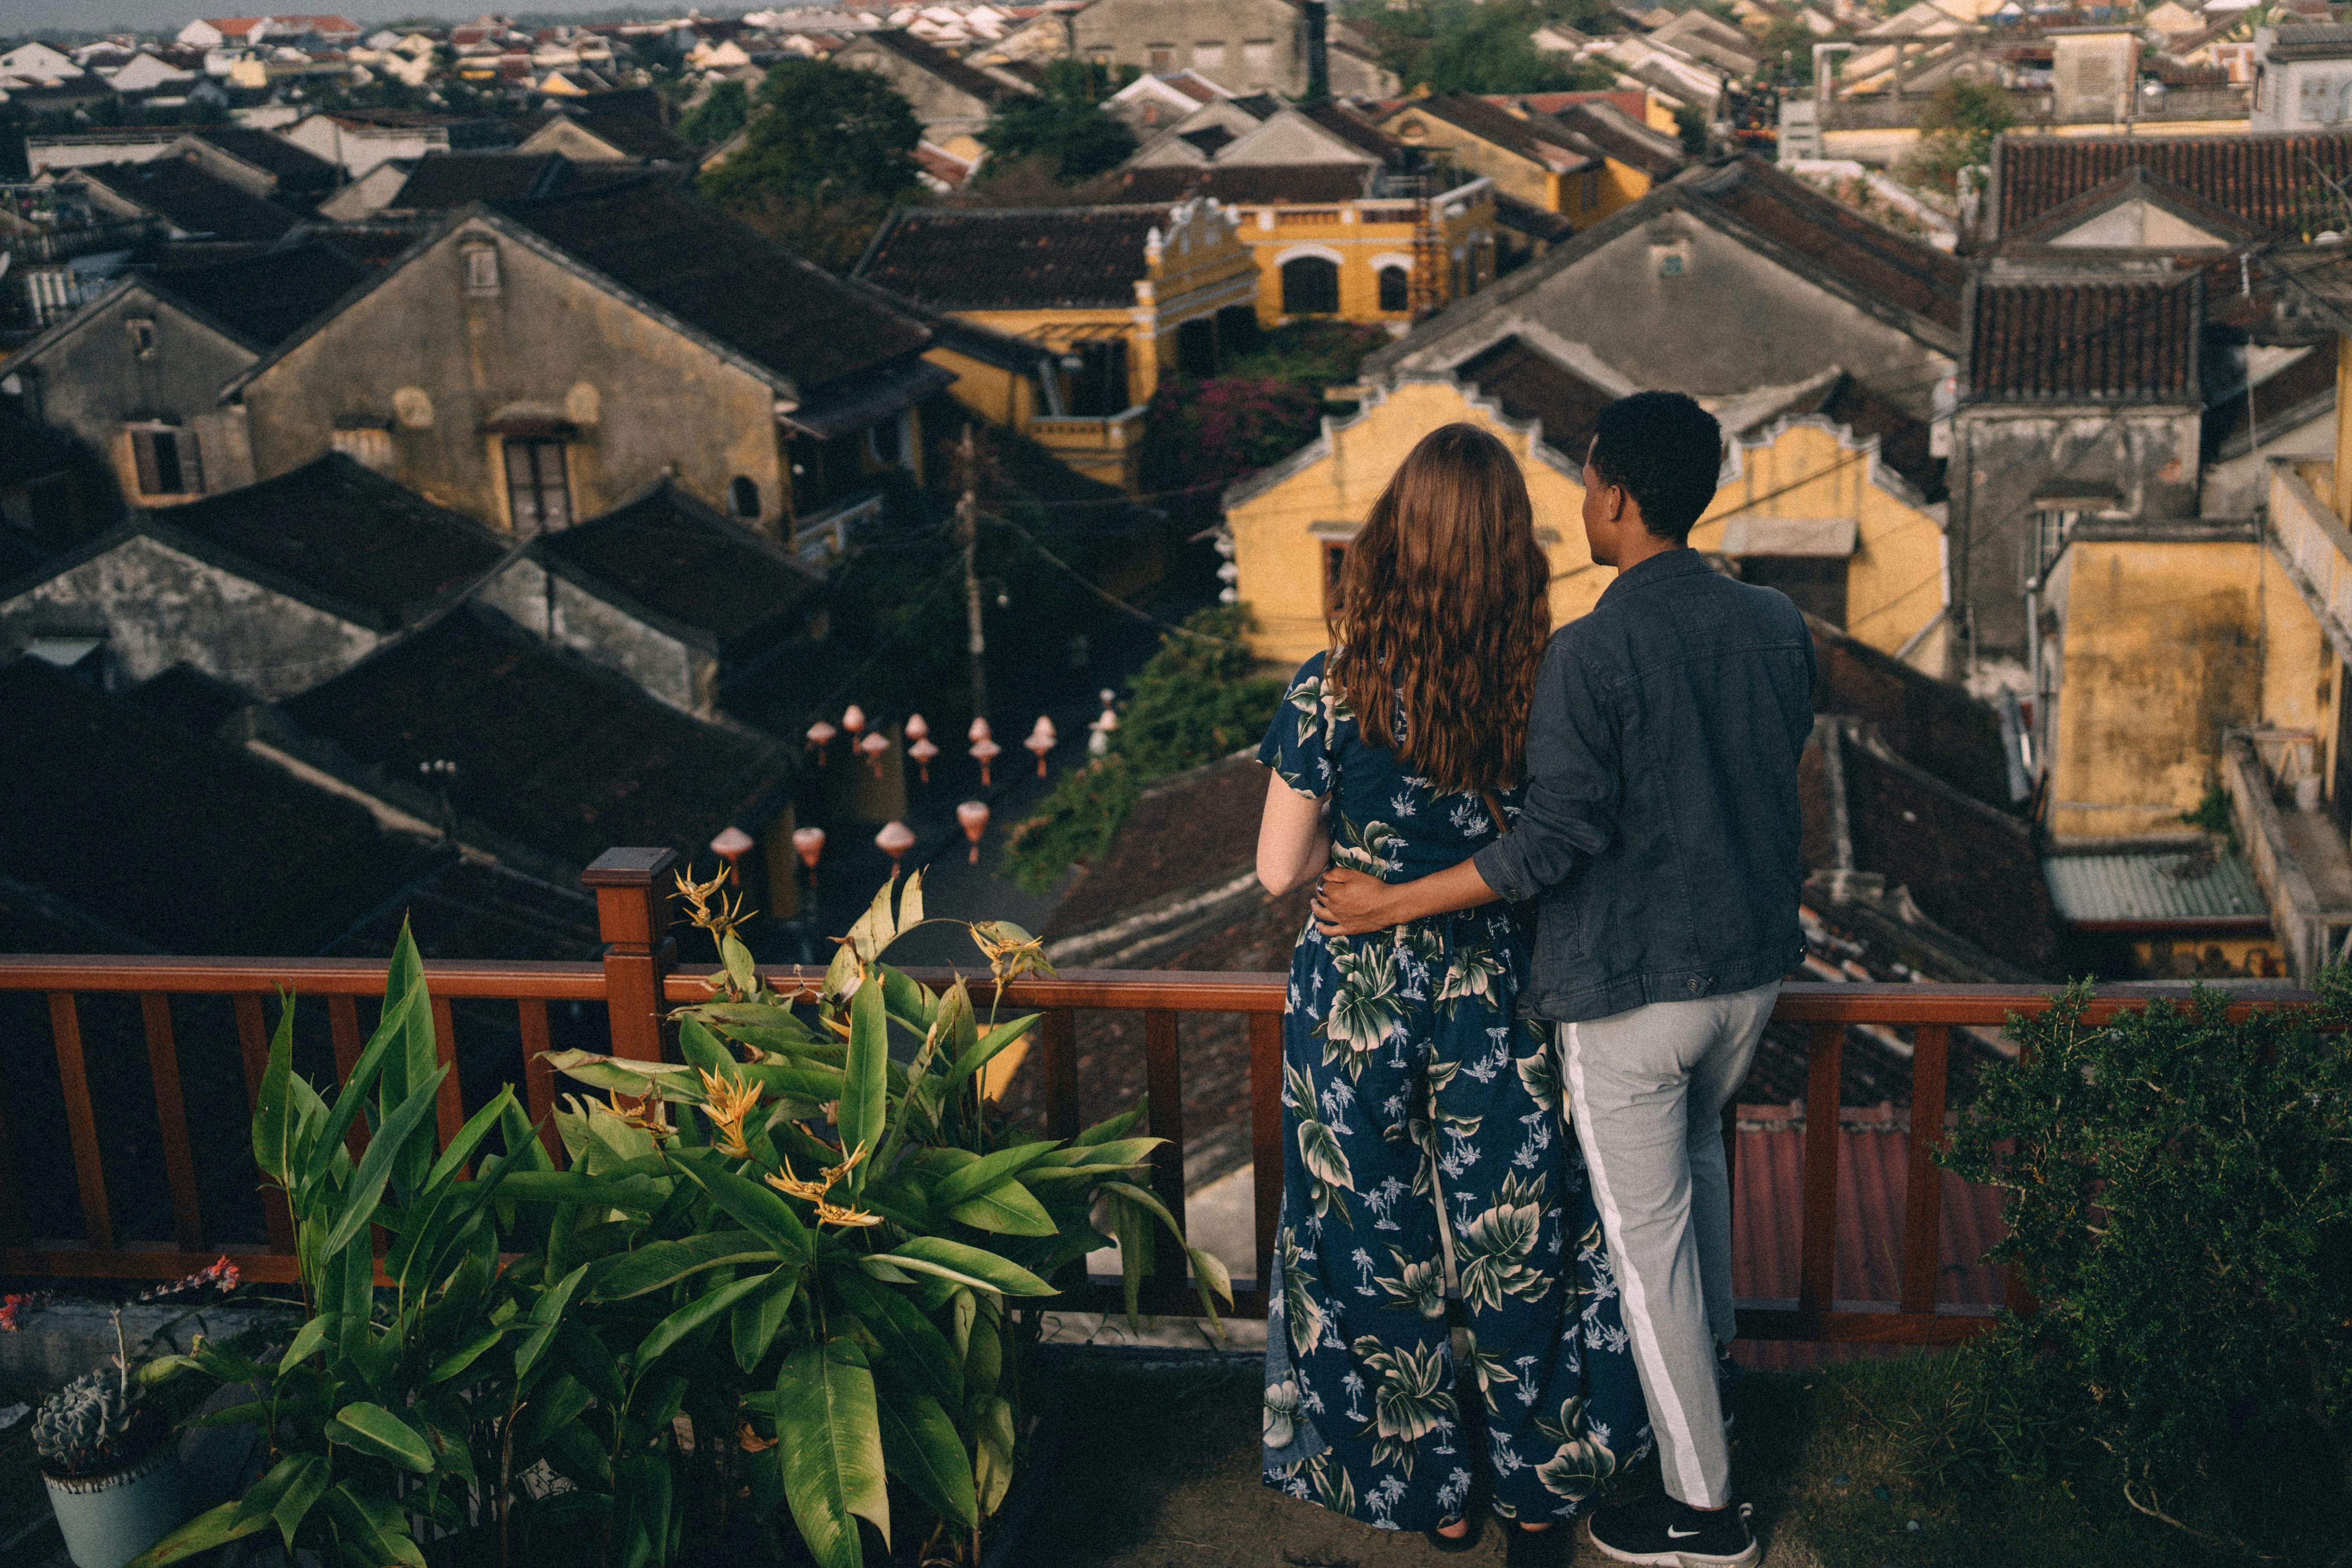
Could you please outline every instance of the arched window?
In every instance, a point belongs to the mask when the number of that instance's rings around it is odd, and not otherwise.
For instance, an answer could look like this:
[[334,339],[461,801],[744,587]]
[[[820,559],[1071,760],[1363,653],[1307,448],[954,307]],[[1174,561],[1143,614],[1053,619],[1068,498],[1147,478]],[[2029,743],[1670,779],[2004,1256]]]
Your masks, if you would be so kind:
[[1378,308],[1383,311],[1403,311],[1409,309],[1410,289],[1409,272],[1402,266],[1390,265],[1381,268],[1378,273]]
[[1339,268],[1335,261],[1307,255],[1286,262],[1281,267],[1283,310],[1286,315],[1336,314],[1339,307]]
[[737,476],[730,483],[730,510],[736,517],[755,520],[761,515],[761,500],[759,488],[755,480],[746,476]]

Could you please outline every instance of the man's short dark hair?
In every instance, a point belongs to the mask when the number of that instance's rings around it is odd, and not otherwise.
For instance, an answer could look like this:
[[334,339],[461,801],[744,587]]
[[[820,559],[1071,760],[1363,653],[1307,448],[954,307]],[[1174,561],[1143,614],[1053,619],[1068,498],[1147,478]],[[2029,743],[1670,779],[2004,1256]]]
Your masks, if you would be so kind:
[[1604,479],[1625,489],[1639,506],[1647,532],[1681,544],[1717,493],[1722,457],[1722,437],[1718,422],[1688,395],[1675,392],[1643,391],[1615,401],[1600,412],[1589,460]]

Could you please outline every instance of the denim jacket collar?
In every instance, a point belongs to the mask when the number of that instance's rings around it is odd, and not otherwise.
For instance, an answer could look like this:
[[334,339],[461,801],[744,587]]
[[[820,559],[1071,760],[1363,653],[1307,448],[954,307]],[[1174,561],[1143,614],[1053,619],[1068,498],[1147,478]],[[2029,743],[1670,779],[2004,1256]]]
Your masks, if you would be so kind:
[[1653,583],[1712,570],[1703,554],[1686,545],[1649,557],[1622,572],[1604,591],[1596,604],[1596,607]]

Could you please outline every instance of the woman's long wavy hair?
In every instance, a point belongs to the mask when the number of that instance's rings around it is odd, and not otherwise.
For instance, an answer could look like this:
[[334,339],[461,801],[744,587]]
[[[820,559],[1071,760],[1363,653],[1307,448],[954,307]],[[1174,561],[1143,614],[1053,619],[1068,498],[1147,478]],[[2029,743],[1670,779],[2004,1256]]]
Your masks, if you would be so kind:
[[1524,769],[1524,738],[1540,661],[1549,635],[1549,564],[1535,538],[1529,496],[1517,465],[1499,440],[1475,426],[1455,422],[1425,436],[1399,467],[1349,551],[1328,623],[1335,648],[1328,672],[1356,714],[1365,739],[1398,752],[1401,761],[1443,793],[1506,788],[1518,782]]

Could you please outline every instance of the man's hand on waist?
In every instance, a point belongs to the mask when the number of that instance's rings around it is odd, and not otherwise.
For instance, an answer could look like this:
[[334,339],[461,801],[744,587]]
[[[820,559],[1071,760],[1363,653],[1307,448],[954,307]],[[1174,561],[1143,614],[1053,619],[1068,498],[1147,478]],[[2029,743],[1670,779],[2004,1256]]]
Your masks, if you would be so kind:
[[1440,872],[1411,881],[1391,884],[1361,872],[1334,867],[1323,874],[1313,906],[1317,928],[1327,937],[1354,935],[1496,901],[1497,896],[1468,859]]

